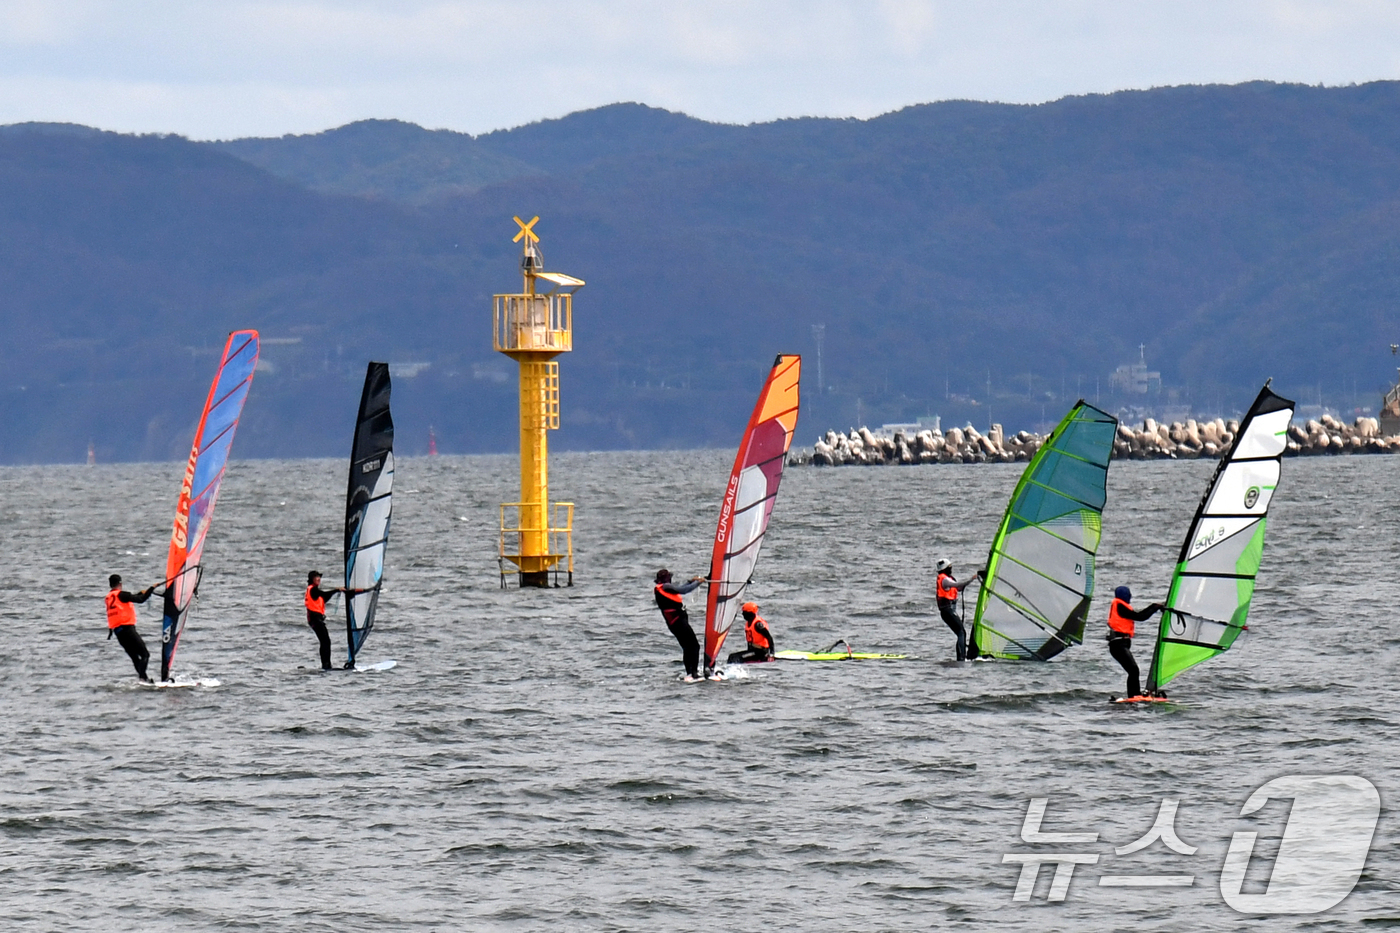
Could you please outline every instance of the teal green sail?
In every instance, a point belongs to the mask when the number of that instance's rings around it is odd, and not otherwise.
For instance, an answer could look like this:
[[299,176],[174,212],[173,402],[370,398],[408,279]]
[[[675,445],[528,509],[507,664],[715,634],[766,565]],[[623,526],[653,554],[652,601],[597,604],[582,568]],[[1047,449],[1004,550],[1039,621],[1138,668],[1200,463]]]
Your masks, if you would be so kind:
[[1048,660],[1070,646],[1081,643],[1094,585],[1096,555],[1101,536],[1101,515],[1106,499],[1106,478],[1118,421],[1111,415],[1080,400],[1058,425],[1027,466],[1011,498],[989,553],[985,579],[979,593],[971,637],[976,656],[1023,660]]
[[1220,462],[1204,494],[1179,555],[1159,627],[1147,684],[1147,693],[1155,693],[1183,671],[1230,648],[1245,629],[1263,551],[1267,513],[1281,474],[1281,462],[1295,403],[1272,393],[1267,382],[1242,422],[1231,447]]

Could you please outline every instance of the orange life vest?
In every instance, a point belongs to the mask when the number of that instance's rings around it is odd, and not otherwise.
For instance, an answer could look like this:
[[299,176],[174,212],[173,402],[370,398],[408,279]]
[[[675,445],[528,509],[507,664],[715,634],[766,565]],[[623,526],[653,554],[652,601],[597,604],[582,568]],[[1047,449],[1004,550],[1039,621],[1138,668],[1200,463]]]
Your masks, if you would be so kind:
[[656,602],[662,613],[668,627],[673,627],[680,621],[687,620],[687,615],[682,597],[664,589],[665,584],[657,584],[654,589]]
[[766,631],[766,621],[756,615],[753,621],[746,621],[745,630],[745,636],[748,644],[754,648],[765,651],[771,649],[771,641],[759,631],[758,626],[762,623]]
[[104,600],[106,608],[109,630],[125,625],[135,625],[137,621],[137,615],[135,607],[132,603],[124,602],[119,599],[121,588],[117,587],[109,591]]
[[939,573],[937,578],[936,587],[937,599],[956,602],[958,598],[959,594],[958,588],[950,582],[945,585],[945,581],[952,581],[952,577],[946,573]]
[[1121,613],[1120,609],[1131,609],[1130,605],[1124,601],[1115,597],[1110,604],[1108,619],[1108,626],[1112,631],[1124,634],[1131,638],[1135,635],[1135,621]]
[[317,599],[312,599],[312,591],[315,585],[308,585],[305,592],[304,599],[306,610],[325,616],[325,601],[324,597]]

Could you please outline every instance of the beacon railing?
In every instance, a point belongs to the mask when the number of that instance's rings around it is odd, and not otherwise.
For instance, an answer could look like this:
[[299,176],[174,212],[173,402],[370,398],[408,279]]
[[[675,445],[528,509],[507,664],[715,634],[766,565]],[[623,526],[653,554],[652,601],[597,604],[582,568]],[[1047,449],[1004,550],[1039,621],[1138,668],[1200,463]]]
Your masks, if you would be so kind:
[[501,352],[569,352],[572,347],[571,318],[572,295],[563,293],[540,295],[514,294],[494,295],[495,307],[493,321],[493,335],[494,349]]
[[[541,570],[552,575],[552,586],[558,587],[560,574],[566,575],[566,586],[572,586],[573,563],[572,530],[574,502],[558,502],[550,504],[551,519],[545,527],[521,524],[522,509],[527,507],[541,515],[546,511],[534,503],[502,503],[500,510],[500,529],[498,562],[501,589],[506,587],[508,574],[521,574],[522,541],[523,535],[543,533],[547,535],[549,553],[528,558],[541,560],[545,565]],[[514,545],[513,550],[508,550],[508,540]]]

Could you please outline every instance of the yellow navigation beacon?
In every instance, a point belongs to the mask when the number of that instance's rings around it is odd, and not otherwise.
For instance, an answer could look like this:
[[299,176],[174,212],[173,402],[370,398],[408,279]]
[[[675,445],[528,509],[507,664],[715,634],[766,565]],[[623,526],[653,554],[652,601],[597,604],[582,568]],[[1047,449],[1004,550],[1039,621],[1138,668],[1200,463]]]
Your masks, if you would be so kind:
[[559,428],[559,388],[557,355],[572,350],[572,295],[585,281],[565,274],[544,271],[538,236],[533,229],[540,217],[536,216],[528,222],[513,217],[520,229],[512,240],[522,244],[523,293],[494,295],[493,348],[518,361],[521,501],[501,505],[498,565],[503,589],[514,572],[521,587],[558,587],[561,575],[572,585],[573,565],[572,534],[573,502],[548,502],[547,431]]

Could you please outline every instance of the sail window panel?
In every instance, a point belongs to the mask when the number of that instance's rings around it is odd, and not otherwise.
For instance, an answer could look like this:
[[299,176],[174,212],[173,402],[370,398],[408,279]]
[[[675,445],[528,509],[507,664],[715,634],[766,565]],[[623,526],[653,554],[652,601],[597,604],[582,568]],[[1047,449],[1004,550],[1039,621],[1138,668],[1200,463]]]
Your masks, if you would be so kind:
[[1218,622],[1243,626],[1255,582],[1248,578],[1220,577],[1200,577],[1184,575],[1179,578],[1174,597],[1171,601],[1171,608]]
[[1028,617],[1013,604],[1006,602],[1001,594],[992,592],[985,608],[982,625],[991,639],[987,646],[994,654],[1024,659],[1031,659],[1050,638],[1049,627]]
[[1066,588],[1058,583],[1012,561],[1002,559],[996,567],[996,578],[991,587],[991,592],[1027,609],[1030,613],[1045,620],[1050,628],[1057,628],[1071,615],[1082,600],[1082,594]]
[[761,536],[766,526],[772,500],[768,499],[769,481],[759,466],[751,466],[741,471],[732,514],[729,538],[725,547],[726,553],[733,555],[744,550]]
[[354,552],[351,558],[351,572],[347,581],[347,586],[352,589],[366,589],[376,587],[382,578],[385,553],[385,541],[381,538],[377,543]]
[[377,601],[378,595],[378,590],[373,590],[351,597],[349,604],[350,609],[349,614],[351,621],[351,627],[357,629],[364,627],[364,622],[371,616],[371,610]]
[[221,374],[218,386],[214,390],[214,403],[205,417],[202,441],[207,447],[224,441],[230,427],[237,423],[251,383],[246,373],[241,374],[233,373],[230,367],[226,367]]
[[1203,521],[1199,529],[1197,544],[1209,536],[1213,539],[1210,545],[1194,553],[1188,561],[1188,571],[1202,573],[1233,574],[1251,574],[1256,573],[1262,548],[1262,520],[1236,519],[1215,519]]
[[1159,647],[1159,656],[1156,661],[1153,675],[1149,676],[1154,689],[1165,685],[1186,669],[1217,656],[1224,649],[1217,647],[1213,647],[1162,642]]
[[241,383],[236,391],[224,399],[219,392],[227,393],[227,386],[237,384],[230,379],[233,363],[223,368],[214,391],[215,403],[204,417],[203,430],[198,440],[198,459],[192,479],[191,494],[197,496],[215,482],[225,467],[230,453],[236,427],[251,383],[251,360],[246,366],[247,372],[234,374]]
[[1291,402],[1290,407],[1277,411],[1256,415],[1243,433],[1231,454],[1232,458],[1278,457],[1283,453],[1287,442],[1286,431],[1292,419]]
[[390,463],[376,480],[374,489],[364,507],[357,536],[357,546],[362,547],[384,538],[391,513],[392,466]]
[[1199,645],[1213,645],[1224,651],[1234,640],[1236,634],[1239,630],[1225,624],[1198,616],[1169,613],[1164,636],[1170,640],[1174,639]]
[[356,597],[348,604],[348,616],[351,652],[352,657],[360,651],[372,627],[379,594],[379,590],[374,590]]
[[1011,522],[1008,526],[1008,531],[1013,531],[1026,524],[1043,524],[1060,517],[1081,511],[1085,504],[1038,485],[1028,484],[1023,488],[1023,494],[1012,507]]
[[[790,445],[791,433],[775,418],[759,424],[754,428],[746,455],[746,464],[755,465],[784,457]],[[780,464],[775,473],[782,473]]]
[[1204,510],[1205,514],[1239,514],[1262,515],[1266,513],[1280,474],[1280,462],[1276,460],[1230,462],[1219,476]]
[[1110,456],[1112,444],[1117,427],[1117,420],[1075,420],[1052,442],[1054,446],[1092,463],[1106,463]]
[[[1038,570],[1060,584],[1082,594],[1092,591],[1094,559],[1092,554],[1035,526],[1027,526],[1009,535],[1002,547],[1003,554]],[[1003,562],[998,564],[997,573],[1002,573]]]
[[1099,512],[1085,509],[1078,512],[1060,516],[1043,523],[1039,526],[1049,533],[1091,553],[1096,552],[1101,539],[1101,516]]
[[1194,561],[1201,555],[1236,534],[1255,525],[1260,519],[1233,516],[1221,517],[1202,516],[1194,526],[1191,546],[1187,560]]
[[1101,509],[1105,502],[1105,468],[1052,450],[1040,463],[1030,477],[1031,481],[1051,488],[1083,504]]

